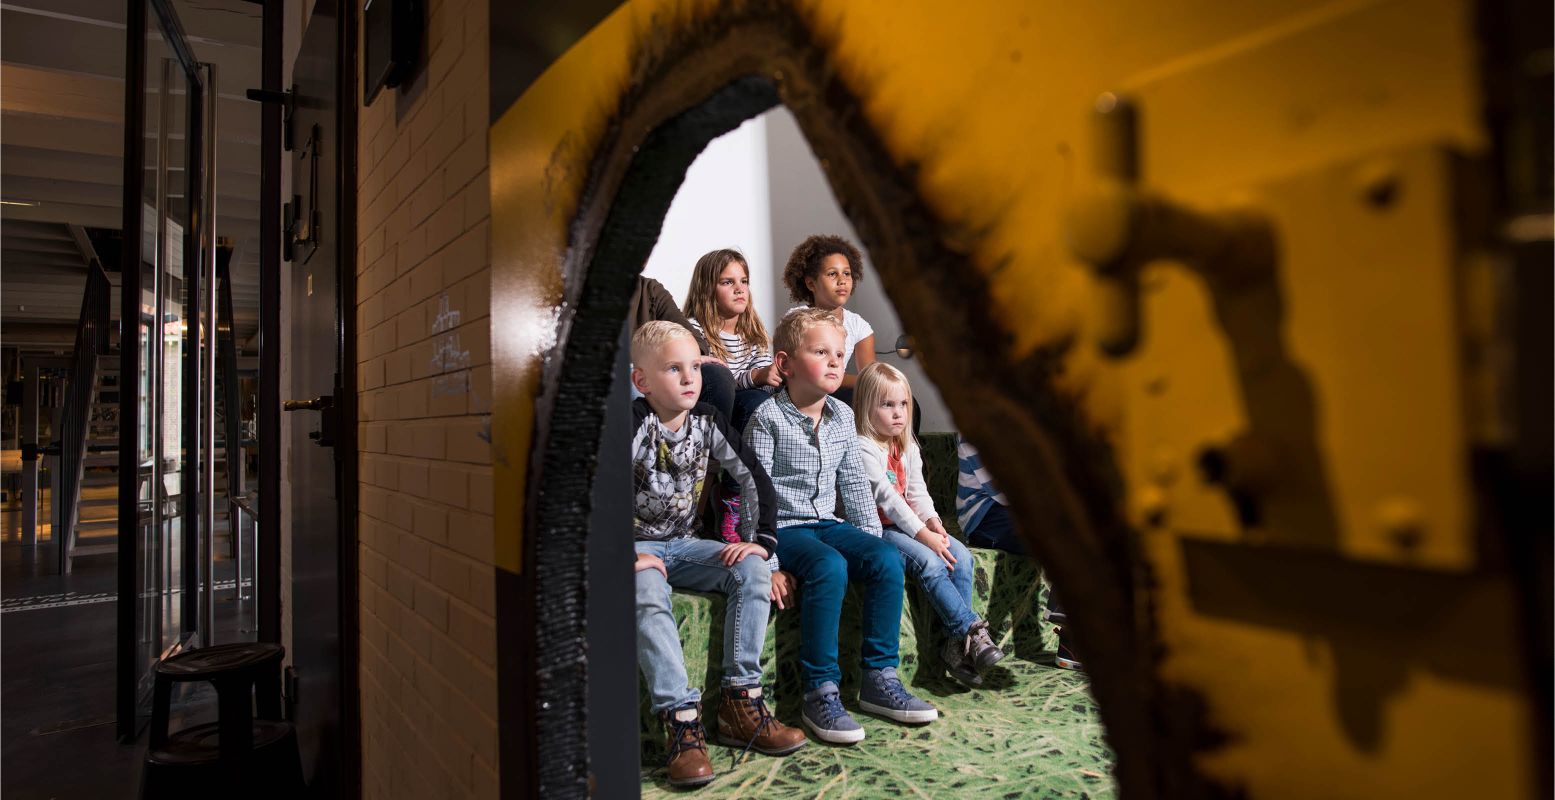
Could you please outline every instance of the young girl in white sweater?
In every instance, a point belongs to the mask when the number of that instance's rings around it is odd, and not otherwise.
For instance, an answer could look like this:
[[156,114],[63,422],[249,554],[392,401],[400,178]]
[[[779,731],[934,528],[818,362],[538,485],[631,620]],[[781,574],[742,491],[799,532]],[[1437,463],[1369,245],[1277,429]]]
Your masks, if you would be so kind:
[[981,673],[1005,656],[991,640],[987,624],[972,611],[974,564],[969,549],[946,532],[935,510],[923,476],[921,451],[907,429],[912,417],[912,392],[906,377],[893,366],[879,362],[867,365],[859,374],[854,403],[856,428],[864,445],[861,449],[872,486],[886,539],[899,550],[907,573],[917,579],[941,618],[949,637],[940,653],[950,674],[970,686],[981,686]]

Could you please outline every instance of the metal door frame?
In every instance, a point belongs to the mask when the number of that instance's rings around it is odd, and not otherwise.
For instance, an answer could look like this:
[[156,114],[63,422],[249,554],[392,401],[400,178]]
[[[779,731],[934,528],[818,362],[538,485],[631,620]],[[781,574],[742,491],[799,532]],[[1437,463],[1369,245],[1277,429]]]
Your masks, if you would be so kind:
[[[200,112],[204,102],[204,81],[171,0],[127,0],[123,183],[123,245],[121,250],[120,367],[122,376],[137,376],[143,354],[138,329],[143,282],[141,265],[145,155],[144,151],[147,12],[156,14],[159,32],[174,55],[189,87],[185,163],[191,223],[197,216],[193,200],[205,194],[200,160],[205,132]],[[138,597],[136,552],[139,546],[138,460],[140,416],[138,392],[120,391],[118,521],[118,602],[116,672],[116,730],[121,741],[133,740],[138,729],[135,710],[138,691],[136,614]],[[187,283],[196,295],[199,289],[200,222],[185,232]],[[181,426],[187,431],[199,431],[198,392],[184,392]],[[184,604],[197,600],[199,575],[197,560],[194,570],[185,570]],[[199,534],[185,526],[185,561],[197,556],[198,548],[189,548],[186,540]],[[198,468],[197,448],[191,448],[185,462]],[[198,614],[182,615],[189,622],[197,622]],[[198,365],[197,345],[194,363]]]

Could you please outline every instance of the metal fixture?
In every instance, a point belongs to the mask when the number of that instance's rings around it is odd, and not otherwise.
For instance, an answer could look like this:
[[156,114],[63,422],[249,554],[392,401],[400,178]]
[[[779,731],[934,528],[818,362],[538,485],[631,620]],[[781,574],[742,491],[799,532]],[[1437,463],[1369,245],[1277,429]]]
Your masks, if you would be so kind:
[[1166,259],[1177,261],[1226,288],[1235,288],[1271,277],[1275,259],[1274,230],[1264,214],[1248,209],[1204,210],[1191,208],[1139,186],[1137,111],[1128,100],[1107,92],[1098,99],[1095,109],[1094,149],[1097,184],[1070,204],[1065,225],[1070,252],[1090,266],[1095,274],[1097,342],[1103,352],[1115,358],[1130,354],[1138,343],[1140,324],[1140,270],[1149,262]]

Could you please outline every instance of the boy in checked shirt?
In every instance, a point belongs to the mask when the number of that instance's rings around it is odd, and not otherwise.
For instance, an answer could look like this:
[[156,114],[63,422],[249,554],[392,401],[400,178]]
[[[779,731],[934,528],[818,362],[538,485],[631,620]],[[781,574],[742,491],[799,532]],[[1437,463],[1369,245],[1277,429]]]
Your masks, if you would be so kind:
[[[897,674],[900,618],[904,592],[902,555],[883,538],[871,485],[864,466],[851,408],[829,395],[840,386],[844,368],[844,329],[832,313],[823,309],[801,309],[786,315],[774,335],[774,364],[784,379],[784,386],[754,412],[745,430],[745,441],[771,479],[777,498],[777,556],[784,570],[772,576],[774,602],[784,607],[793,577],[801,584],[801,666],[804,677],[803,724],[822,741],[853,744],[866,737],[863,729],[842,706],[839,694],[838,635],[842,602],[849,580],[859,584],[863,602],[861,651],[863,675],[859,706],[866,712],[899,722],[918,723],[936,720],[937,709],[907,692]],[[839,497],[847,519],[836,516]]]

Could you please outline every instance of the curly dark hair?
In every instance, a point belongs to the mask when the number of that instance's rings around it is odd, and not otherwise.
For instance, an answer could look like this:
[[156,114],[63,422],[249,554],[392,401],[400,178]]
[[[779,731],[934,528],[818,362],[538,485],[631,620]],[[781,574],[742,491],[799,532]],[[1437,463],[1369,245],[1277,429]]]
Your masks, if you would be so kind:
[[824,262],[831,255],[840,254],[847,258],[852,276],[852,280],[855,285],[862,283],[864,279],[863,259],[859,249],[842,237],[833,235],[813,235],[807,238],[792,251],[783,271],[783,282],[788,289],[792,300],[809,305],[814,303],[814,294],[805,284],[805,279],[818,277]]

